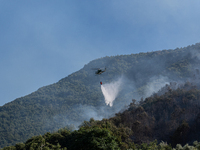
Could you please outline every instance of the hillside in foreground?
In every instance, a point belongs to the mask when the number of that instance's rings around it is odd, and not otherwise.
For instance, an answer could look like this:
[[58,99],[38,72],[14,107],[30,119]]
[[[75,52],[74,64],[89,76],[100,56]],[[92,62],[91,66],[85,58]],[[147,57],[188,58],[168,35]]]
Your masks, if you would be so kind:
[[199,87],[188,82],[173,91],[170,85],[168,85],[160,90],[167,90],[164,94],[160,96],[156,93],[152,96],[142,100],[138,104],[134,99],[132,102],[123,112],[117,114],[109,119],[104,119],[100,121],[95,120],[92,118],[88,121],[84,121],[81,125],[79,130],[72,131],[67,127],[59,130],[53,133],[46,133],[42,136],[35,136],[29,139],[24,143],[19,143],[14,146],[6,147],[2,150],[10,149],[9,150],[15,149],[19,150],[26,149],[69,149],[73,150],[80,149],[86,150],[93,149],[97,150],[114,149],[119,149],[123,150],[132,149],[140,149],[169,150],[173,148],[178,150],[183,149],[200,149],[200,138],[200,91]]
[[[84,120],[88,121],[91,117],[98,121],[104,118],[109,118],[113,116],[121,110],[125,110],[126,106],[131,103],[132,99],[136,99],[138,102],[142,96],[144,100],[162,87],[171,82],[181,83],[186,81],[197,82],[199,78],[199,68],[200,62],[199,58],[200,46],[198,42],[197,44],[183,48],[178,48],[174,50],[165,50],[145,53],[106,57],[94,60],[87,64],[80,70],[62,79],[56,83],[43,87],[28,95],[17,99],[0,107],[0,148],[10,145],[13,145],[20,142],[24,142],[29,138],[36,135],[42,135],[48,132],[52,132],[69,125],[73,125],[77,128]],[[118,81],[122,76],[123,85],[117,97],[113,103],[112,107],[106,105],[99,82],[101,80],[103,84],[107,84]],[[95,76],[93,70],[90,69],[98,67],[106,67],[107,69],[105,73],[100,76]]]

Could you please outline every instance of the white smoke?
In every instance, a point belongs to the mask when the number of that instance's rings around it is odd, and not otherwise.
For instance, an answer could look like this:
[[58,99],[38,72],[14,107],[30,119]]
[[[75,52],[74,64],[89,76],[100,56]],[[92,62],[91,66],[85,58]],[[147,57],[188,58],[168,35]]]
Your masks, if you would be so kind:
[[117,97],[119,92],[120,92],[122,84],[122,78],[117,79],[119,80],[113,82],[101,85],[101,89],[105,99],[105,103],[111,107],[113,106],[113,103],[116,98]]
[[170,82],[171,81],[167,78],[169,77],[162,76],[157,76],[150,78],[150,82],[148,82],[145,89],[144,90],[145,94],[144,92],[144,98],[148,97],[155,93],[156,93],[163,87],[168,84],[169,86]]

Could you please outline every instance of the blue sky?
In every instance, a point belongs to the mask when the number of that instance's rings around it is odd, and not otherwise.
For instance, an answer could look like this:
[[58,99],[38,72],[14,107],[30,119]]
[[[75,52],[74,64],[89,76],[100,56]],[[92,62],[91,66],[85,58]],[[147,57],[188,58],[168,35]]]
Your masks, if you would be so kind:
[[112,56],[126,54],[133,54],[143,52],[148,52],[166,49],[174,49],[178,47],[183,47],[200,42],[200,0],[132,0],[107,0],[102,1],[98,0],[58,0],[22,0],[18,1],[12,0],[0,0],[0,71],[0,106],[17,98],[27,95],[41,87],[57,82],[59,80],[80,69],[86,64],[95,59],[106,56]]

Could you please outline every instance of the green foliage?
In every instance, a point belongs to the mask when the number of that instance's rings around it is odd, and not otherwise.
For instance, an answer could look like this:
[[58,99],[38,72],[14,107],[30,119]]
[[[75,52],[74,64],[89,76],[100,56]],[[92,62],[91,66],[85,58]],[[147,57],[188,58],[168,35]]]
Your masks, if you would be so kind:
[[75,141],[72,146],[73,149],[83,149],[88,150],[92,149],[101,150],[119,149],[118,144],[115,137],[113,135],[112,136],[110,131],[106,129],[102,129],[97,127],[92,127],[94,128],[86,128],[88,129],[83,128],[79,129],[79,131],[78,132],[74,132],[73,135],[75,137]]
[[[46,133],[45,135],[41,136],[35,136],[28,140],[24,143],[19,143],[14,146],[5,147],[1,150],[23,150],[27,149],[34,150],[36,149],[41,150],[39,149],[48,150],[65,150],[69,149],[74,150],[78,149],[87,150],[93,149],[98,150],[172,150],[171,146],[164,142],[159,143],[155,140],[147,144],[148,143],[135,144],[132,142],[127,145],[122,144],[122,142],[118,141],[116,136],[114,136],[112,132],[109,129],[101,128],[97,126],[93,126],[91,127],[82,127],[78,130],[70,133],[68,130],[62,130],[61,134],[57,132],[53,133]],[[172,149],[175,150],[195,150],[199,149],[200,145],[200,142],[195,141],[192,146],[191,146],[187,144],[183,146],[179,144],[177,144],[175,148]]]
[[59,134],[58,132],[54,133],[46,133],[45,135],[41,136],[35,136],[25,142],[25,144],[21,143],[15,145],[15,146],[6,147],[2,150],[12,149],[20,149],[18,150],[29,149],[67,149],[67,147],[70,149],[81,149],[88,150],[92,149],[99,150],[119,150],[118,142],[116,138],[112,133],[112,132],[107,129],[103,129],[96,126],[93,127],[89,128],[82,127],[77,131],[75,131],[70,133],[70,132],[66,130],[62,130]]

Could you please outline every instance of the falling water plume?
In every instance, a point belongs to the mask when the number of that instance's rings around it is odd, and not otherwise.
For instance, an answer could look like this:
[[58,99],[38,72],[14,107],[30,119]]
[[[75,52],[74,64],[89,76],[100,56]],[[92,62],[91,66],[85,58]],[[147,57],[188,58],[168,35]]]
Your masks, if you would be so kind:
[[120,92],[122,83],[122,78],[117,79],[119,80],[110,83],[104,84],[101,85],[101,89],[105,99],[105,103],[111,107],[113,106],[113,103],[116,98],[117,97],[119,92]]

